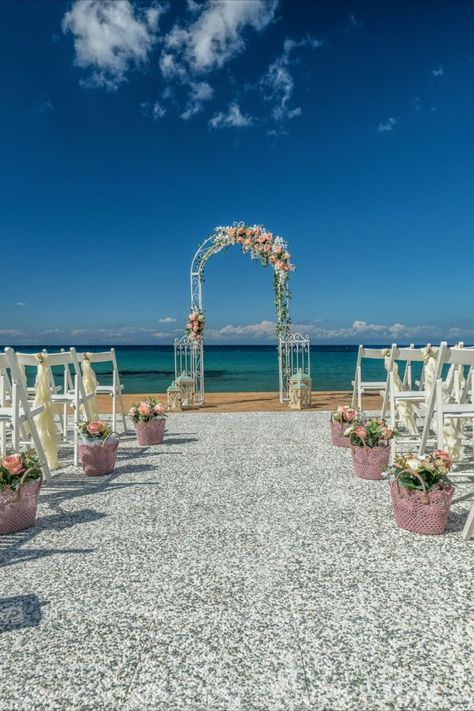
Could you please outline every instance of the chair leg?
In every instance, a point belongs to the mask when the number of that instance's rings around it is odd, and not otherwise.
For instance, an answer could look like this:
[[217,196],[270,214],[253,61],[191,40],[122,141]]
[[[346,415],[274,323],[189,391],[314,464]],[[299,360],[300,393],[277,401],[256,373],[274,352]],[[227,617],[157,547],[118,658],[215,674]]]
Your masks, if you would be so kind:
[[474,503],[469,513],[464,527],[462,533],[464,540],[469,540],[474,532]]
[[74,456],[73,462],[75,467],[79,466],[78,465],[78,427],[80,419],[80,401],[78,389],[76,386],[74,394],[74,436],[73,440]]

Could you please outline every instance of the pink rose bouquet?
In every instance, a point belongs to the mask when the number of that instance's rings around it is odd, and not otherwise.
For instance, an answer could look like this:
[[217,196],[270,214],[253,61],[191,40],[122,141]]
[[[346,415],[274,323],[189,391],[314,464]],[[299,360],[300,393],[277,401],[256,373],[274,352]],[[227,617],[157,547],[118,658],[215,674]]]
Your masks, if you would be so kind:
[[162,419],[167,417],[164,406],[157,400],[150,396],[138,403],[133,404],[129,412],[129,416],[134,423],[140,422],[149,422],[153,420]]
[[353,408],[349,406],[338,406],[335,412],[333,412],[331,417],[334,422],[345,423],[349,423],[353,421],[357,416],[357,411]]
[[112,430],[107,422],[99,420],[93,420],[91,421],[84,421],[78,424],[78,429],[79,435],[82,440],[87,443],[98,442],[102,443],[112,435]]
[[419,490],[423,491],[423,486],[419,478],[423,480],[426,490],[431,491],[434,489],[442,489],[446,486],[452,486],[447,475],[452,466],[452,461],[449,453],[443,450],[436,450],[433,452],[421,457],[415,454],[401,454],[395,457],[394,465],[390,467],[389,472],[393,477],[398,478],[399,485],[409,491]]
[[205,325],[205,320],[203,312],[198,310],[193,310],[189,315],[186,330],[186,335],[191,338],[199,342],[203,337]]
[[350,438],[352,445],[360,447],[374,448],[380,446],[388,446],[388,442],[397,434],[395,430],[387,425],[385,419],[374,417],[368,418],[362,413],[357,413],[351,420],[347,429],[345,430],[344,435]]
[[42,474],[41,467],[38,456],[34,450],[30,450],[22,453],[17,453],[6,456],[0,457],[0,492],[9,489],[15,491],[20,485],[32,480],[40,478]]

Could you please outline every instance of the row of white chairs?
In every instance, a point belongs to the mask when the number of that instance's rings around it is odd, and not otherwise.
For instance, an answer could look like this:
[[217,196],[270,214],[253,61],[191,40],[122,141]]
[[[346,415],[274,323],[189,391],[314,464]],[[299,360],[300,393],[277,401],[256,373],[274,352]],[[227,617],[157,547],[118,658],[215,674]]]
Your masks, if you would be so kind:
[[[456,447],[462,454],[456,458],[458,464],[474,460],[474,348],[466,347],[461,343],[451,347],[444,341],[435,349],[429,344],[421,349],[414,346],[400,347],[393,343],[389,349],[359,347],[353,386],[352,406],[362,409],[364,395],[380,395],[382,399],[381,417],[389,416],[390,424],[400,431],[393,444],[393,455],[400,448],[416,451],[421,457],[431,448],[445,449],[447,432],[454,433]],[[364,359],[382,361],[386,369],[385,381],[364,379]],[[416,422],[416,432],[404,432],[400,424],[400,408],[407,405],[412,408]],[[467,540],[474,532],[474,504],[462,534]],[[404,363],[405,367],[401,387],[397,387],[398,369],[398,363]],[[414,363],[419,363],[420,380],[413,380],[413,367]],[[429,352],[435,359],[435,363],[428,373]],[[450,475],[465,474],[465,470],[459,468]]]
[[[112,428],[115,433],[117,429],[117,408],[120,415],[124,433],[127,429],[122,394],[123,390],[114,349],[105,352],[91,353],[78,353],[75,348],[52,353],[45,350],[38,354],[31,354],[16,352],[11,348],[6,348],[4,353],[0,353],[0,452],[6,452],[9,445],[13,451],[18,451],[22,446],[33,447],[37,450],[44,465],[45,479],[49,480],[51,475],[37,429],[36,420],[44,411],[46,407],[34,405],[36,386],[27,386],[26,368],[38,368],[39,356],[48,368],[50,404],[64,442],[70,439],[70,417],[72,413],[72,438],[74,449],[74,466],[78,465],[78,445],[77,426],[82,419],[90,419],[97,414],[92,411],[92,404],[96,395],[107,395],[111,397],[112,405]],[[83,374],[84,362],[87,359],[91,365],[110,362],[112,369],[112,385],[104,385],[97,383],[94,392],[86,392]],[[61,375],[57,375],[58,369]]]

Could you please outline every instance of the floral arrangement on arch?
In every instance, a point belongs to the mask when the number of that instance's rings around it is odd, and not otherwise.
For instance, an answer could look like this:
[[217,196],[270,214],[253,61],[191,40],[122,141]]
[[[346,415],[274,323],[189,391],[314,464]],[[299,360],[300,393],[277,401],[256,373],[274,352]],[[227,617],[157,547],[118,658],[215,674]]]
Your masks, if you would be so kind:
[[79,423],[78,427],[78,431],[80,438],[88,443],[97,442],[103,442],[109,438],[112,434],[112,429],[106,422],[99,420],[94,420],[90,421],[84,421]]
[[396,435],[396,431],[387,425],[385,419],[375,417],[367,418],[363,413],[359,413],[357,417],[353,418],[349,427],[345,430],[344,435],[350,438],[351,444],[355,446],[367,448],[374,448],[380,446],[388,446],[388,442]]
[[15,491],[22,485],[31,480],[39,479],[42,475],[41,465],[37,453],[33,450],[13,454],[0,458],[0,492],[9,489]]
[[[204,247],[208,241],[212,241],[212,246],[203,250],[199,257],[197,265],[197,270],[202,278],[205,263],[212,254],[238,244],[244,254],[249,254],[253,260],[258,260],[263,267],[272,266],[274,271],[274,277],[273,281],[277,316],[277,324],[276,329],[279,336],[288,334],[290,329],[289,305],[290,293],[288,284],[290,272],[295,270],[287,243],[281,236],[275,236],[262,225],[247,225],[241,221],[230,226],[217,226],[214,231],[200,246]],[[189,316],[186,330],[186,334],[197,341],[202,341],[204,329],[204,314],[195,307]],[[195,330],[196,316],[198,321],[203,317]]]
[[134,423],[141,422],[149,422],[153,420],[160,419],[167,417],[164,406],[157,400],[150,396],[139,402],[133,404],[128,414]]
[[268,231],[262,226],[255,225],[252,227],[240,224],[232,227],[218,228],[220,235],[224,230],[232,244],[239,244],[244,253],[250,253],[251,259],[258,259],[263,266],[273,265],[275,271],[293,272],[295,268],[291,262],[291,255],[288,249],[287,243],[279,236],[274,237],[272,233]]
[[196,341],[200,341],[203,338],[205,325],[205,318],[203,312],[195,308],[188,316],[188,320],[186,330],[186,335]]
[[422,457],[412,454],[401,454],[395,457],[394,464],[390,467],[389,472],[391,475],[398,478],[399,485],[410,491],[418,490],[423,492],[423,485],[420,480],[422,480],[427,491],[431,491],[436,488],[441,490],[446,486],[452,486],[448,478],[448,474],[452,466],[452,461],[450,455],[446,451],[437,449],[433,452]]

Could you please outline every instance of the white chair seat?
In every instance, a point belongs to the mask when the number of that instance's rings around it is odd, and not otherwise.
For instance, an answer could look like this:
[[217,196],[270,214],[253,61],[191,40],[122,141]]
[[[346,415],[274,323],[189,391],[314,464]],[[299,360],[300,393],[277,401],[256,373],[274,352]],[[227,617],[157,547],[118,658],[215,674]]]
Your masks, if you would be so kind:
[[[474,417],[474,404],[467,403],[463,404],[451,403],[443,404],[442,410],[443,414],[447,416],[462,417],[463,415],[467,417]],[[437,409],[435,406],[435,412]]]
[[[99,394],[108,394],[112,395],[114,392],[114,386],[112,385],[100,385],[98,384],[96,389],[96,393]],[[119,388],[121,392],[122,391],[124,390],[124,386],[121,384]]]
[[393,394],[394,400],[417,400],[424,401],[426,396],[426,392],[417,390],[415,391],[401,391]]
[[[383,388],[384,392],[385,391],[386,383],[385,381],[362,381],[360,384],[361,389],[366,390],[379,390]],[[352,381],[352,386],[354,386],[354,381]]]

